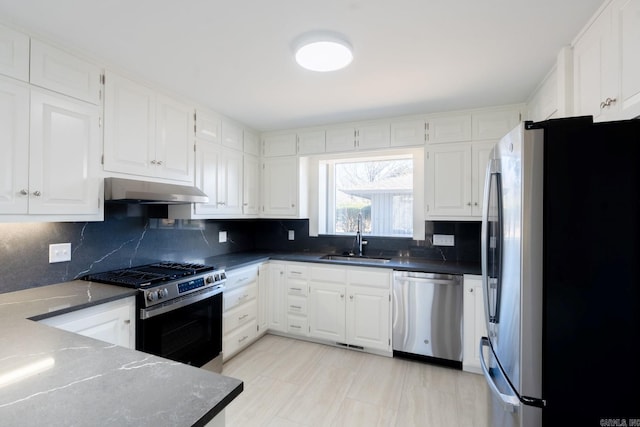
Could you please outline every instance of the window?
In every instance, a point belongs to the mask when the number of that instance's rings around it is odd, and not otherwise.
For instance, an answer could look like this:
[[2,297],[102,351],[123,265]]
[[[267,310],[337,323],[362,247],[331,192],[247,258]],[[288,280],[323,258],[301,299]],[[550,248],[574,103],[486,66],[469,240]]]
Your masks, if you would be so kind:
[[359,216],[361,220],[362,234],[377,236],[411,237],[413,233],[413,204],[414,160],[411,154],[362,157],[362,153],[359,157],[319,160],[319,233],[324,234],[354,234],[357,230]]

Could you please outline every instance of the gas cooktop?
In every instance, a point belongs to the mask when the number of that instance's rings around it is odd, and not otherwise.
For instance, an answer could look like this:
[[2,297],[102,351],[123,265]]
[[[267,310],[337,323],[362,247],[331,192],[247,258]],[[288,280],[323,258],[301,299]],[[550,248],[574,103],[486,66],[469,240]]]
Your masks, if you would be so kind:
[[194,276],[214,270],[216,268],[207,265],[190,263],[162,262],[152,264],[110,271],[88,275],[82,278],[86,280],[135,288],[146,287],[164,282],[176,280],[190,276]]

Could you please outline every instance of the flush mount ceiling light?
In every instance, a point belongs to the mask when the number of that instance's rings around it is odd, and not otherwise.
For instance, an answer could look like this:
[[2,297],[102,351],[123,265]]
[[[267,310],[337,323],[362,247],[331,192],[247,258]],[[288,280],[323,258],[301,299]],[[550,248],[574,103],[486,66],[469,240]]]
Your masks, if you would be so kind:
[[304,34],[296,39],[294,43],[295,58],[297,63],[302,67],[309,70],[320,72],[325,72],[338,70],[343,68],[350,64],[353,58],[352,48],[348,42],[339,34],[331,32],[313,32]]

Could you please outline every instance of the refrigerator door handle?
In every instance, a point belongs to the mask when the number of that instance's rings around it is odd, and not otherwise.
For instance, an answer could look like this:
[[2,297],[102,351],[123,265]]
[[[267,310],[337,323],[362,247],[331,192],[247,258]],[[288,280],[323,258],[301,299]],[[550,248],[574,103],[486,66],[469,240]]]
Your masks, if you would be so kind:
[[516,393],[512,395],[508,395],[500,392],[489,372],[484,357],[484,353],[483,348],[488,347],[490,352],[491,351],[488,337],[482,337],[480,343],[480,361],[482,370],[486,380],[493,394],[500,399],[506,412],[514,412],[520,405],[520,401]]

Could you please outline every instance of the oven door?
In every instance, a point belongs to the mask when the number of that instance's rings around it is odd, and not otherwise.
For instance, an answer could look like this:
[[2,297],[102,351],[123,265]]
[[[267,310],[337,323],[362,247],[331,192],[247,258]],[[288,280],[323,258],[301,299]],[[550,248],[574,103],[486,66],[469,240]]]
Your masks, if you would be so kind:
[[200,367],[220,355],[222,351],[222,292],[218,290],[206,290],[201,293],[193,294],[161,305],[146,309],[140,309],[136,332],[136,349],[172,360]]

